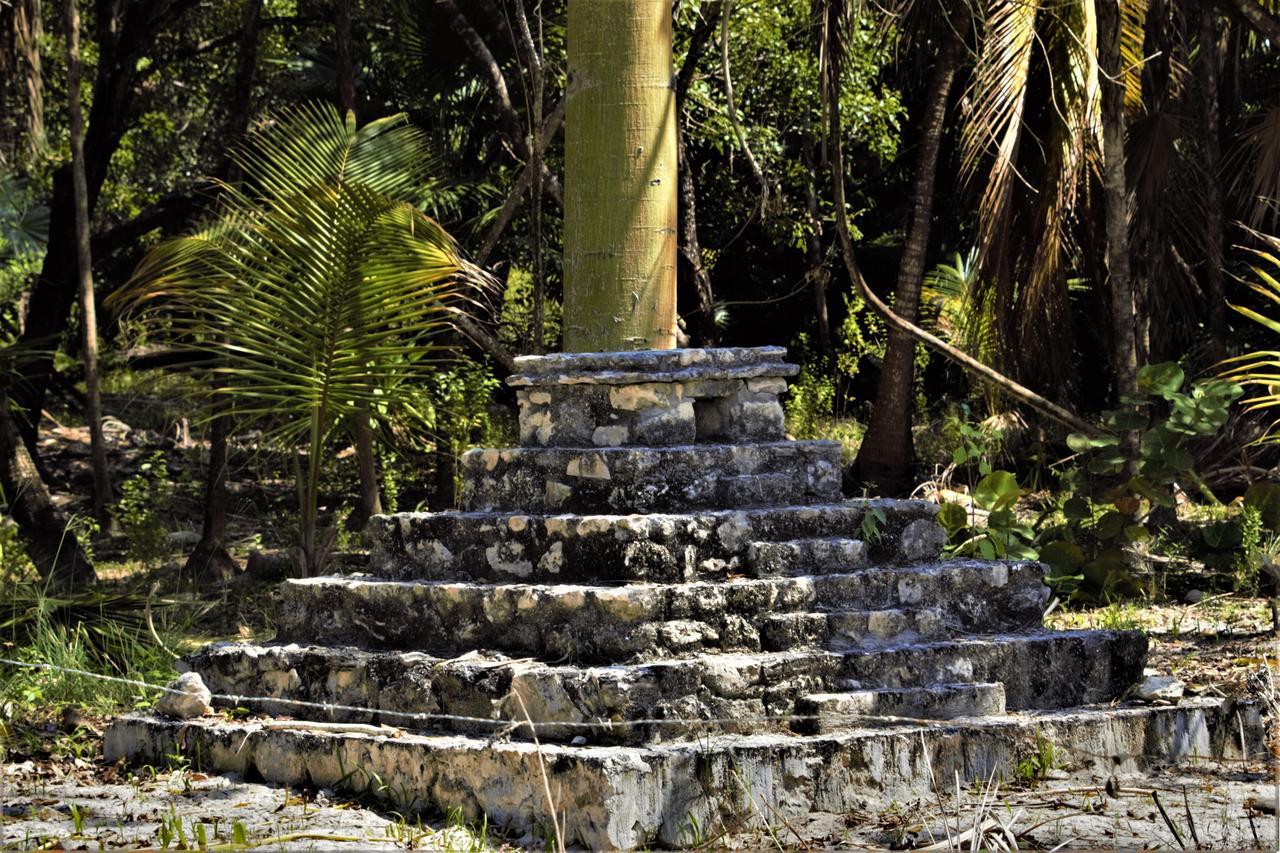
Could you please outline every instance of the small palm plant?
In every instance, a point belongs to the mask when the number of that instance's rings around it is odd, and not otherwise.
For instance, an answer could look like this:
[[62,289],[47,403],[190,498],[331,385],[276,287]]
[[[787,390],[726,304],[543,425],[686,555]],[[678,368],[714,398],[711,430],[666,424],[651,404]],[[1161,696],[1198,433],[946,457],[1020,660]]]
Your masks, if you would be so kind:
[[[1226,360],[1224,378],[1257,391],[1255,395],[1242,401],[1248,411],[1280,407],[1280,351],[1258,350]],[[1251,250],[1256,260],[1252,268],[1257,281],[1246,282],[1250,288],[1267,300],[1280,306],[1280,237],[1253,232],[1264,247]],[[1234,310],[1280,336],[1280,315],[1270,316],[1245,306],[1231,305]],[[1259,442],[1280,442],[1280,417],[1268,424],[1268,429]]]
[[318,533],[318,495],[326,442],[355,418],[389,417],[401,399],[433,373],[440,349],[438,334],[449,326],[451,314],[482,274],[462,258],[450,235],[415,206],[427,184],[430,161],[424,136],[400,115],[357,127],[353,114],[343,117],[327,105],[308,105],[285,113],[253,134],[233,158],[245,177],[241,186],[222,184],[214,221],[194,233],[162,243],[147,255],[116,302],[129,307],[148,338],[191,354],[191,362],[204,365],[200,392],[207,419],[229,407],[238,425],[261,429],[266,440],[295,450],[300,508],[300,561],[304,575],[320,571],[333,536]]

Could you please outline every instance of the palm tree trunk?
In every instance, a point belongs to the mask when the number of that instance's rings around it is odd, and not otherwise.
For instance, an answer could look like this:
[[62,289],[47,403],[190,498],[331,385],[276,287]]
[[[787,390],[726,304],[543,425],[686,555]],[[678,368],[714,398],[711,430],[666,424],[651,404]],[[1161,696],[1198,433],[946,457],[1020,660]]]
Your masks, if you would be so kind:
[[1112,359],[1118,395],[1136,395],[1138,365],[1136,300],[1130,265],[1127,185],[1126,180],[1124,92],[1120,47],[1121,19],[1120,0],[1102,0],[1098,5],[1098,55],[1101,85],[1103,152],[1103,180],[1108,277],[1110,287]]
[[1227,320],[1223,262],[1224,222],[1222,194],[1219,177],[1221,155],[1219,98],[1220,56],[1216,17],[1211,8],[1201,8],[1200,13],[1200,79],[1203,102],[1201,126],[1205,179],[1205,275],[1211,352],[1219,359],[1226,355]]
[[567,42],[570,82],[566,124],[566,194],[564,236],[564,348],[568,351],[602,351],[674,347],[676,336],[677,161],[675,101],[672,86],[672,0],[569,0],[567,14]]
[[35,464],[10,415],[8,398],[0,393],[0,487],[8,501],[8,512],[13,518],[24,541],[27,553],[44,584],[56,591],[65,591],[97,583],[96,573],[63,513],[54,505],[47,489],[40,477]]
[[90,246],[90,216],[84,152],[84,125],[80,99],[81,63],[79,43],[80,23],[77,0],[67,0],[67,35],[68,65],[67,76],[73,187],[75,196],[77,251],[83,349],[82,358],[85,375],[88,425],[90,435],[93,482],[93,515],[101,523],[106,526],[111,520],[108,509],[112,496],[102,425],[101,399],[99,385],[96,307]]
[[41,0],[16,0],[14,7],[15,49],[24,66],[23,85],[26,91],[25,132],[29,161],[33,163],[46,150],[47,142],[44,121],[44,93],[40,44],[43,32]]
[[[967,4],[961,3],[934,64],[922,118],[918,156],[912,192],[913,215],[903,250],[893,305],[896,314],[914,323],[918,312],[932,219],[939,153],[950,93],[960,61],[963,44],[961,35],[967,28]],[[916,340],[903,329],[891,328],[874,409],[855,463],[860,478],[878,485],[882,493],[896,493],[910,489],[915,457],[911,431]]]

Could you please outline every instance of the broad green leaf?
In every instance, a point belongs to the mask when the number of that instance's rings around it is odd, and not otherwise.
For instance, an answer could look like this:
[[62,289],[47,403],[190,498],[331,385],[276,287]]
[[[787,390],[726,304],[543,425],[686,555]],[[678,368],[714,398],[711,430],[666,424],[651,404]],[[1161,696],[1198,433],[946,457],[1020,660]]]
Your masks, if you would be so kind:
[[1021,496],[1022,492],[1017,483],[1015,475],[1006,471],[994,471],[981,479],[973,492],[974,502],[981,508],[989,511],[993,511],[1009,507]]
[[1168,399],[1172,395],[1181,390],[1185,380],[1185,374],[1183,370],[1177,363],[1171,362],[1146,365],[1139,370],[1137,378],[1139,389],[1147,393]]

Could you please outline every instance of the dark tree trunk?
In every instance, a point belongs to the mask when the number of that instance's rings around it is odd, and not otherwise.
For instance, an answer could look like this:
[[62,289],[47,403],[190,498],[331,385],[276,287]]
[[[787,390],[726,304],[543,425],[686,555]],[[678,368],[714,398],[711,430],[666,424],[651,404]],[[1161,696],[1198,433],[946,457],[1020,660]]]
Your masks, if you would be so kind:
[[806,277],[812,288],[815,306],[815,321],[820,351],[830,367],[834,369],[836,355],[830,325],[827,290],[831,275],[824,262],[821,244],[822,228],[817,196],[816,185],[818,178],[815,150],[818,142],[808,137],[804,143],[804,161],[809,174],[806,183],[806,211],[808,222],[806,233],[806,259],[808,266]]
[[344,114],[355,109],[354,64],[352,42],[351,0],[335,0],[334,8],[337,84],[337,100],[340,111]]
[[1220,74],[1220,55],[1216,16],[1211,8],[1201,8],[1200,13],[1200,84],[1203,107],[1200,124],[1204,157],[1205,187],[1205,276],[1211,351],[1215,358],[1222,359],[1226,354],[1227,316],[1223,264],[1224,240],[1224,219],[1222,193],[1219,181],[1219,171],[1221,158],[1219,96]]
[[[967,28],[967,5],[960,2],[933,67],[922,119],[912,198],[913,213],[903,250],[893,304],[896,314],[912,322],[917,318],[929,241],[937,176],[937,163],[950,93],[962,55],[962,34]],[[909,492],[915,460],[912,427],[915,340],[901,329],[891,328],[875,406],[855,463],[857,476],[865,482],[874,483],[882,494]]]
[[0,487],[9,501],[8,512],[14,519],[25,542],[27,554],[35,566],[43,583],[54,591],[63,592],[85,587],[96,582],[96,574],[76,536],[70,529],[68,519],[55,506],[9,413],[9,401],[0,394]]
[[[226,403],[222,403],[210,426],[209,466],[206,473],[205,504],[201,538],[186,563],[185,571],[199,581],[223,582],[231,577],[238,569],[226,546],[228,446],[232,424]],[[231,104],[228,112],[227,139],[240,141],[247,132],[253,117],[253,88],[256,72],[259,33],[263,0],[246,0],[242,12],[239,52],[231,92]],[[223,175],[230,184],[240,183],[243,176],[234,161],[227,157],[223,165]]]
[[[180,14],[177,7],[188,7],[173,0],[100,0],[96,5],[96,37],[98,60],[92,103],[84,141],[87,206],[93,210],[110,162],[131,117],[139,65],[162,27],[173,24]],[[44,349],[47,353],[24,364],[11,396],[22,412],[18,427],[29,448],[33,448],[54,362],[48,341],[59,340],[67,328],[77,289],[75,202],[70,167],[64,166],[55,173],[50,208],[49,239],[42,268],[28,301],[21,343]]]
[[434,472],[433,490],[431,498],[431,509],[436,512],[453,508],[456,503],[456,480],[458,464],[457,457],[453,450],[453,433],[446,424],[440,423],[436,426],[435,447],[433,452]]
[[692,282],[696,301],[696,320],[690,329],[692,346],[715,346],[718,336],[715,320],[714,294],[709,275],[702,261],[697,228],[696,191],[687,151],[687,136],[684,119],[687,94],[698,64],[718,24],[724,4],[713,4],[707,11],[707,17],[693,32],[685,58],[676,79],[677,155],[679,178],[679,242],[678,253],[684,264],[685,273]]
[[210,427],[210,452],[205,484],[205,504],[201,538],[186,563],[185,571],[198,581],[222,582],[228,579],[238,570],[225,545],[228,500],[227,487],[228,442],[231,420],[229,415],[221,412],[212,421]]
[[1103,154],[1103,184],[1105,207],[1106,248],[1111,310],[1112,362],[1118,395],[1136,394],[1138,362],[1136,302],[1130,267],[1129,230],[1127,213],[1128,199],[1126,180],[1124,93],[1120,48],[1121,22],[1119,0],[1102,0],[1098,6],[1098,45],[1102,108]]
[[85,174],[84,131],[80,89],[82,70],[80,48],[80,20],[77,0],[66,0],[67,87],[76,237],[77,274],[82,338],[81,358],[86,386],[86,411],[91,448],[91,467],[93,479],[93,515],[100,524],[107,526],[112,523],[107,506],[113,502],[103,431],[98,362],[98,328],[90,242],[91,209],[89,205]]

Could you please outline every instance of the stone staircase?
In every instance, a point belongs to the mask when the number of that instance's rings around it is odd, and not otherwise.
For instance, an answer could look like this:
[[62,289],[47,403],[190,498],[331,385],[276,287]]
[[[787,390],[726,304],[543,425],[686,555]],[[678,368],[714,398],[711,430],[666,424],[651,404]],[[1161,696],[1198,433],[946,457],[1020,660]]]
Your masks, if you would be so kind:
[[[287,581],[279,590],[278,637],[270,645],[216,644],[185,659],[216,695],[243,697],[236,704],[290,721],[122,718],[108,731],[107,756],[148,760],[184,749],[208,766],[292,784],[337,785],[393,800],[398,807],[440,812],[453,808],[522,831],[551,821],[541,776],[545,766],[567,840],[595,848],[682,843],[688,827],[770,819],[744,806],[744,791],[793,823],[817,813],[843,813],[928,788],[929,773],[977,778],[1012,768],[1038,732],[1089,747],[1083,770],[1140,764],[1151,747],[1170,758],[1195,750],[1230,752],[1237,711],[1215,702],[1169,709],[1108,708],[1142,675],[1147,639],[1136,632],[1045,631],[1041,619],[1048,592],[1038,563],[939,560],[944,537],[932,505],[921,501],[845,500],[840,495],[840,447],[834,443],[785,441],[779,395],[795,370],[779,347],[528,357],[517,377],[522,448],[472,450],[463,457],[463,511],[376,517],[368,573]],[[343,727],[334,723],[390,724],[395,732]]]

